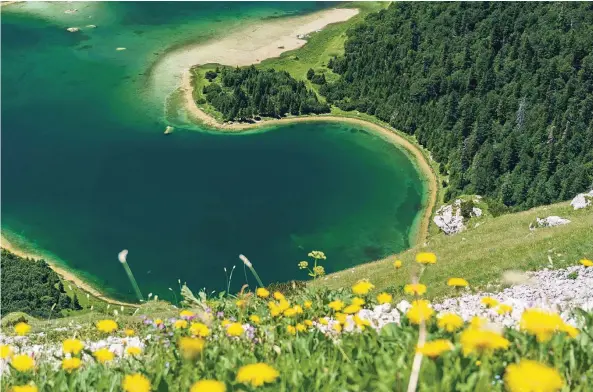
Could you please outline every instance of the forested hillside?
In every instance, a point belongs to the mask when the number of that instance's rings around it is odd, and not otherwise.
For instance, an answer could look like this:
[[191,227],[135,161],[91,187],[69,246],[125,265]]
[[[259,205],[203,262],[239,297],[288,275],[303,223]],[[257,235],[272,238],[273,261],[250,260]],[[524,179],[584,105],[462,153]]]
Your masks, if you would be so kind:
[[330,102],[346,110],[357,110],[371,114],[405,132],[415,135],[441,165],[441,172],[450,174],[447,199],[460,194],[479,194],[496,198],[517,210],[567,199],[592,185],[593,176],[593,3],[401,3],[397,2],[387,9],[368,16],[365,21],[349,31],[344,56],[332,60],[328,66],[342,76],[338,81],[322,86],[320,91]]
[[48,318],[51,312],[52,317],[59,317],[62,310],[74,310],[81,309],[76,296],[73,301],[66,293],[58,275],[42,260],[38,261],[26,260],[3,249],[1,253],[1,311],[3,316],[9,313],[19,311],[37,317]]
[[244,68],[223,68],[218,72],[212,71],[206,72],[206,78],[213,82],[203,88],[203,92],[207,101],[221,113],[225,120],[242,119],[251,119],[257,116],[272,117],[280,117],[289,113],[294,115],[316,113],[325,113],[330,111],[329,105],[319,102],[315,93],[307,89],[304,82],[295,80],[286,71],[260,70],[253,66]]

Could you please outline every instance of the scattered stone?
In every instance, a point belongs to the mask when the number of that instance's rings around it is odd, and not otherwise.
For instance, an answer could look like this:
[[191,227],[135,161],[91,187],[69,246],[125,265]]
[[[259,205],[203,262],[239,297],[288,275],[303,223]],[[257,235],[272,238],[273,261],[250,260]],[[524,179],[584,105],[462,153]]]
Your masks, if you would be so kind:
[[79,9],[69,9],[63,12],[66,14],[73,14],[79,11],[77,10]]
[[592,190],[587,193],[581,193],[576,196],[571,202],[570,205],[573,206],[574,210],[585,208],[593,204],[593,190]]
[[127,49],[128,48],[122,47],[118,47],[117,46],[116,51],[123,51]]
[[477,207],[473,207],[472,212],[473,216],[478,217],[482,216],[482,209],[481,209]]
[[88,28],[95,28],[98,26],[91,24],[86,26]]
[[536,218],[536,221],[537,227],[553,227],[567,224],[571,222],[570,220],[562,218],[558,216],[550,216],[546,218]]
[[[440,312],[456,312],[466,320],[470,320],[473,316],[481,316],[506,326],[516,326],[519,321],[524,310],[531,308],[540,308],[560,313],[563,319],[572,324],[578,324],[572,312],[576,308],[580,308],[586,311],[593,311],[593,269],[581,266],[572,266],[567,268],[555,270],[545,269],[535,272],[526,273],[514,271],[510,271],[505,274],[507,283],[516,282],[523,282],[496,293],[485,293],[462,295],[461,297],[448,299],[439,304],[434,305],[434,309]],[[485,296],[491,297],[502,303],[510,305],[514,308],[510,314],[502,315],[497,313],[496,308],[488,309],[479,302]]]
[[166,135],[173,133],[174,129],[175,128],[171,126],[167,126],[164,132],[165,136]]
[[66,29],[68,31],[74,33],[72,32],[76,32],[80,31],[80,29],[76,27],[70,27]]

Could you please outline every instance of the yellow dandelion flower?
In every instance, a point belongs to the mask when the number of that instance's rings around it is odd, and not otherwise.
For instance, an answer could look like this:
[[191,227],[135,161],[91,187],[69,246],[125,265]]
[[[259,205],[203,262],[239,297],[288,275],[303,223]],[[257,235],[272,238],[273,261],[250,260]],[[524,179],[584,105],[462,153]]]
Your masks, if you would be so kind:
[[294,317],[297,313],[296,309],[294,308],[287,308],[283,313],[284,316],[289,317]]
[[275,317],[281,314],[281,311],[278,305],[274,302],[270,301],[268,304],[268,307],[270,311],[271,316],[274,317]]
[[242,325],[239,323],[232,323],[227,326],[227,333],[229,336],[233,336],[237,337],[242,335],[244,331]]
[[343,312],[347,314],[353,314],[358,313],[361,309],[362,308],[358,305],[353,304],[348,306],[343,309]]
[[260,324],[261,320],[259,316],[257,315],[252,315],[249,317],[250,321],[251,321],[255,324]]
[[513,308],[512,306],[505,304],[501,304],[497,307],[496,312],[500,315],[502,315],[507,314],[512,312]]
[[405,293],[411,295],[416,295],[420,296],[426,293],[426,287],[424,284],[416,283],[414,284],[409,284],[405,285],[404,290]]
[[296,328],[297,331],[300,332],[304,332],[306,331],[306,327],[305,325],[301,323],[297,323]]
[[445,330],[450,333],[454,332],[462,327],[463,327],[464,323],[463,319],[459,315],[452,313],[445,313],[440,316],[437,322],[437,326],[441,329]]
[[564,382],[561,376],[557,370],[544,364],[535,361],[523,359],[517,364],[511,364],[507,366],[505,373],[504,379],[507,389],[511,392],[556,392],[563,388]]
[[130,346],[126,348],[126,353],[131,356],[136,356],[141,354],[142,350],[140,347],[136,346]]
[[310,309],[312,306],[312,301],[311,301],[308,300],[303,303],[303,307],[306,309]]
[[593,261],[588,259],[581,259],[579,263],[586,267],[593,267]]
[[206,380],[201,380],[193,384],[189,392],[226,392],[226,387],[224,383],[219,381],[214,380],[210,380],[204,379]]
[[21,355],[16,355],[12,357],[10,364],[11,364],[13,368],[20,372],[25,372],[30,370],[34,368],[35,364],[34,360],[30,356],[23,354],[19,354]]
[[162,324],[164,324],[163,320],[159,318],[158,318],[154,320],[154,323],[158,326]]
[[210,332],[209,327],[202,323],[192,323],[190,327],[190,333],[195,336],[201,337],[205,337],[209,336]]
[[383,292],[377,296],[377,301],[380,305],[381,304],[391,303],[393,298],[391,297],[393,296],[387,293]]
[[129,329],[129,328],[124,330],[124,334],[128,337],[134,336],[135,335],[135,331],[133,329]]
[[421,252],[416,255],[416,262],[420,263],[421,264],[435,264],[437,260],[437,258],[435,254],[431,252]]
[[278,307],[280,310],[282,312],[289,308],[290,307],[290,303],[286,300],[284,299],[280,299],[278,303]]
[[182,310],[180,313],[180,317],[185,318],[190,318],[194,316],[195,315],[192,311],[186,310]]
[[224,327],[226,327],[231,324],[231,321],[227,319],[225,319],[221,321],[221,325]]
[[494,350],[507,349],[511,343],[501,335],[491,330],[483,330],[470,327],[461,333],[460,341],[463,349],[464,355],[468,355],[475,352],[478,353],[488,352]]
[[322,325],[328,325],[328,321],[327,318],[320,318],[319,320],[318,318],[318,323]]
[[21,336],[25,336],[26,335],[30,332],[31,328],[31,326],[24,322],[18,322],[14,327],[14,331],[17,335]]
[[437,357],[441,355],[445,352],[453,350],[454,346],[449,340],[443,339],[438,339],[438,340],[427,342],[421,347],[417,347],[416,352],[428,357],[433,358]]
[[343,302],[340,300],[334,300],[328,304],[329,308],[330,308],[336,312],[341,310],[344,306],[344,302]]
[[292,335],[296,335],[296,328],[294,326],[290,325],[289,324],[286,328],[287,332]]
[[177,329],[182,329],[187,328],[188,324],[187,320],[181,319],[174,321],[174,328]]
[[461,278],[450,278],[447,283],[448,286],[455,287],[466,287],[470,284],[465,279]]
[[279,301],[281,300],[285,300],[285,296],[280,292],[276,291],[273,295],[275,299]]
[[307,319],[305,321],[304,319],[304,324],[309,327],[313,326],[313,322],[311,320]]
[[412,306],[408,311],[406,315],[409,320],[414,324],[418,324],[428,321],[435,311],[430,307],[430,303],[425,300],[416,300],[412,302]]
[[182,354],[184,358],[189,359],[193,359],[197,357],[203,350],[205,344],[203,340],[199,338],[183,337],[179,339],[178,345]]
[[335,314],[335,319],[341,324],[345,324],[347,320],[347,315],[339,312]]
[[351,303],[352,305],[363,306],[365,304],[365,300],[359,297],[354,297],[353,299],[352,297]]
[[561,329],[561,331],[566,333],[567,334],[572,338],[576,338],[580,332],[579,331],[578,329],[568,324],[564,324]]
[[366,327],[371,325],[369,320],[363,319],[358,316],[358,314],[355,314],[353,317],[354,322],[357,327],[364,330],[365,328]]
[[499,305],[499,302],[495,299],[491,297],[485,297],[481,299],[480,303],[488,308],[493,308]]
[[523,312],[520,322],[520,329],[528,333],[536,336],[538,342],[544,342],[550,340],[554,333],[562,331],[565,324],[561,317],[556,313],[546,311],[539,309],[529,309]]
[[271,383],[275,381],[279,376],[279,372],[271,366],[264,363],[256,363],[252,364],[243,366],[239,369],[236,377],[236,381],[245,384],[249,384],[254,387],[258,387],[263,385],[266,383]]
[[11,388],[10,391],[13,392],[38,392],[38,388],[34,385],[32,384],[28,384],[30,385],[16,386],[16,385]]
[[79,368],[82,364],[81,358],[73,357],[71,358],[67,358],[63,359],[62,364],[62,369],[66,371],[67,372],[71,372]]
[[97,322],[96,326],[98,330],[104,333],[111,333],[117,329],[118,327],[117,323],[115,321],[107,319],[108,320],[101,320]]
[[375,286],[367,280],[361,280],[355,284],[352,288],[353,293],[357,295],[365,295],[369,293]]
[[93,355],[96,359],[98,361],[101,363],[106,363],[112,361],[114,358],[114,353],[109,350],[110,349],[104,348],[103,348],[96,350],[93,354]]
[[246,300],[242,299],[235,301],[235,305],[240,308],[244,307],[246,304],[247,303]]
[[293,308],[295,310],[296,314],[302,314],[304,312],[302,307],[299,305],[294,305]]
[[267,289],[259,287],[256,291],[256,295],[261,298],[268,298],[270,294],[270,293]]
[[400,260],[395,260],[393,263],[394,268],[399,269],[402,267],[402,261]]
[[65,339],[62,344],[63,353],[77,355],[81,352],[84,347],[84,345],[80,340],[76,339]]
[[335,332],[339,333],[342,331],[342,327],[341,324],[337,323],[336,323],[334,324],[333,324],[332,328]]
[[7,345],[0,345],[0,359],[9,359],[13,356],[14,352],[11,346]]
[[149,392],[151,389],[151,385],[149,379],[141,374],[138,373],[130,375],[126,375],[122,383],[122,389],[126,392]]

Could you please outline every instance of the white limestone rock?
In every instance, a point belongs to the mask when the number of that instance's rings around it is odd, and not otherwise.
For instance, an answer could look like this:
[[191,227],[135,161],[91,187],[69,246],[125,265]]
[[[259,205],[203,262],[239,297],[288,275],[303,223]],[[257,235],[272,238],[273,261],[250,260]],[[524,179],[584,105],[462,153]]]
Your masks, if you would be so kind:
[[433,220],[436,225],[444,232],[448,235],[456,234],[464,230],[465,226],[463,222],[463,217],[461,214],[461,207],[460,209],[461,200],[457,199],[453,204],[441,206],[437,211]]
[[537,226],[540,227],[553,227],[567,224],[571,222],[570,220],[556,216],[548,216],[550,217],[542,218],[536,218]]
[[576,196],[571,202],[570,205],[573,206],[574,210],[585,208],[593,204],[593,190],[592,190],[587,193],[581,193]]

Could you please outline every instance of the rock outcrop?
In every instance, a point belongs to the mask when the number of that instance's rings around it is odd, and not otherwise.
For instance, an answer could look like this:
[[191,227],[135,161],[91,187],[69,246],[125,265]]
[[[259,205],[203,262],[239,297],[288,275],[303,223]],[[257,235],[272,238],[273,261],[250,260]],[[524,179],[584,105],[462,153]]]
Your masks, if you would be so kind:
[[593,190],[591,190],[587,193],[581,193],[576,196],[571,202],[571,206],[573,206],[574,210],[585,208],[589,206],[593,205]]
[[[449,235],[456,234],[464,230],[465,229],[464,218],[461,212],[461,208],[462,200],[456,199],[454,203],[442,206],[437,210],[433,219],[434,223],[444,232]],[[482,210],[476,206],[472,208],[471,216],[480,217],[482,214]]]

